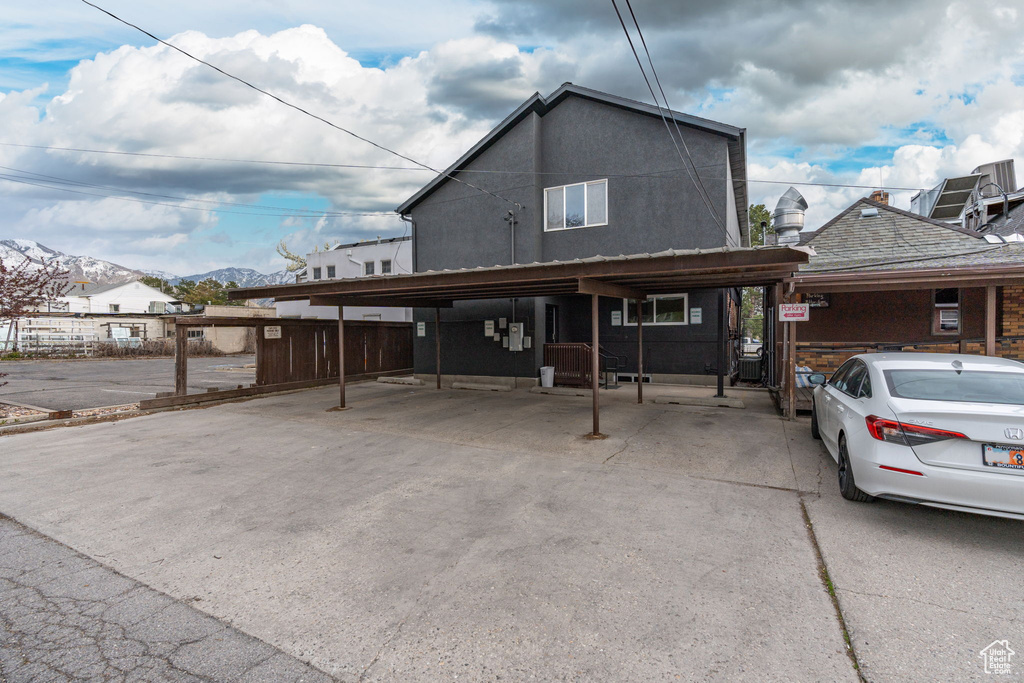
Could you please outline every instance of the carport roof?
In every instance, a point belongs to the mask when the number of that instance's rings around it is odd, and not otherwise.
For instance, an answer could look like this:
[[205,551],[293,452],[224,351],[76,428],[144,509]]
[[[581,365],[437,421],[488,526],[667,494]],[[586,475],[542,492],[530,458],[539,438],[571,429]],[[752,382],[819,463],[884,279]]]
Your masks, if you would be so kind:
[[772,285],[790,276],[809,259],[809,248],[771,247],[668,250],[652,254],[621,255],[614,257],[597,256],[569,261],[510,265],[333,280],[228,290],[229,299],[273,298],[277,300],[308,300],[315,305],[422,307],[450,307],[454,301],[580,294],[595,294],[612,297],[641,298],[652,295],[675,293],[692,289]]

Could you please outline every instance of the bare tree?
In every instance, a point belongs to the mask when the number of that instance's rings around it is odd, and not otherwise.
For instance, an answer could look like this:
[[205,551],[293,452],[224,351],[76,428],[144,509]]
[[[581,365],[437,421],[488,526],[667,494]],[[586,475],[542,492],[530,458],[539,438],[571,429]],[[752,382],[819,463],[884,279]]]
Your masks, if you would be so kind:
[[288,261],[286,268],[287,272],[296,272],[305,268],[307,264],[304,258],[291,252],[283,239],[277,247],[277,253]]
[[[4,345],[5,350],[9,347],[15,321],[41,304],[59,297],[66,291],[69,272],[54,264],[38,264],[26,258],[18,264],[12,266],[0,260],[0,322],[8,321],[8,330]],[[7,376],[0,372],[0,378]],[[0,382],[1,387],[6,382]]]

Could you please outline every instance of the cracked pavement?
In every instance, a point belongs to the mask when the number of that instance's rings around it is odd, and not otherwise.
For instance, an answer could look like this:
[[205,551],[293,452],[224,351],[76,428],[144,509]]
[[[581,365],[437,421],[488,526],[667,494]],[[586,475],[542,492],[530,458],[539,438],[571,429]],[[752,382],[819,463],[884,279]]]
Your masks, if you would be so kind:
[[271,681],[311,682],[332,681],[330,677],[267,644],[98,563],[6,517],[0,516],[0,680],[4,682],[97,680],[110,681]]

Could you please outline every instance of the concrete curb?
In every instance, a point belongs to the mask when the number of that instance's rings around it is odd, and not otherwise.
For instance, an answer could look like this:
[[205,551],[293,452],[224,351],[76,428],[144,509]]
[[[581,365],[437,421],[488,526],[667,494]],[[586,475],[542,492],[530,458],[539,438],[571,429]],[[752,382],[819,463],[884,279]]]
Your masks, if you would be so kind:
[[539,394],[567,396],[576,396],[583,397],[591,395],[591,389],[584,389],[565,387],[538,387],[530,388],[530,393]]
[[425,384],[423,380],[407,377],[386,377],[382,376],[377,378],[378,383],[403,385],[414,386],[424,386]]

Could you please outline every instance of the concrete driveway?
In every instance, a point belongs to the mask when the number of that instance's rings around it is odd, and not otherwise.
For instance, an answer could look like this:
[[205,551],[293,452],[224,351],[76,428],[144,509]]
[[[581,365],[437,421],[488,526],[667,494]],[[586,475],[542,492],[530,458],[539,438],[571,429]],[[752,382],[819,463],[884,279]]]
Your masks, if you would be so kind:
[[[985,680],[979,651],[997,638],[1024,648],[1024,594],[1018,578],[1024,539],[1020,523],[886,503],[855,505],[838,498],[833,462],[809,436],[807,423],[778,420],[763,394],[744,392],[745,410],[654,404],[636,406],[628,389],[604,393],[603,442],[582,439],[589,425],[590,399],[516,392],[500,394],[367,384],[350,387],[351,410],[328,413],[337,392],[326,389],[103,424],[0,438],[0,512],[200,609],[343,680],[525,679],[631,680]],[[825,566],[838,601],[826,591]],[[847,652],[843,622],[855,649]]]
[[[171,391],[174,387],[174,358],[140,358],[111,360],[41,360],[0,362],[0,372],[7,373],[6,385],[0,388],[0,401],[34,406],[52,410],[75,410],[133,403],[156,396],[157,392]],[[189,358],[189,393],[201,393],[212,387],[233,388],[240,384],[247,386],[255,381],[255,369],[243,367],[256,361],[254,355],[236,355],[223,357]]]

